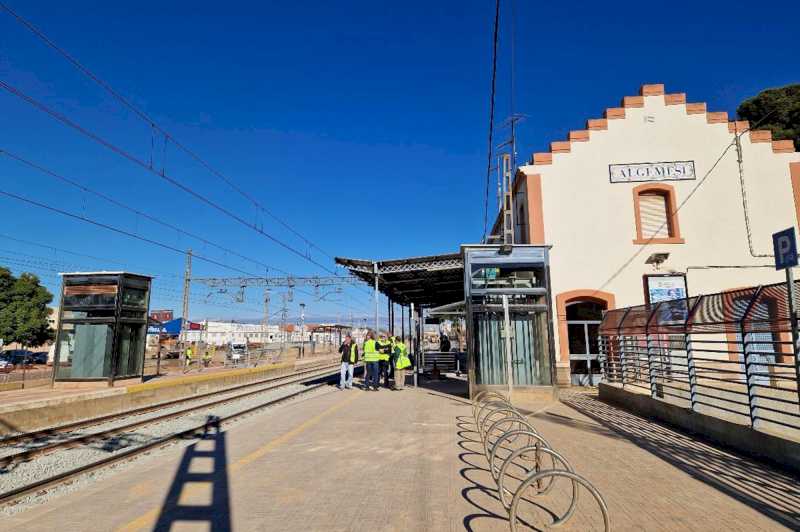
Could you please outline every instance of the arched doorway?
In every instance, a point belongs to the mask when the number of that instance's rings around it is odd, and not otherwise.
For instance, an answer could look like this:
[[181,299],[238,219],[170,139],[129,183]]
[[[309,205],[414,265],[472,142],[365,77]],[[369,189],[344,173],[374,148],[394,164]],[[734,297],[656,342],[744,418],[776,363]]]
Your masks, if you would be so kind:
[[607,308],[606,302],[592,299],[571,301],[566,304],[566,322],[571,381],[571,385],[588,386],[594,386],[599,382],[601,375],[599,359],[600,350],[598,340],[598,332],[603,313]]

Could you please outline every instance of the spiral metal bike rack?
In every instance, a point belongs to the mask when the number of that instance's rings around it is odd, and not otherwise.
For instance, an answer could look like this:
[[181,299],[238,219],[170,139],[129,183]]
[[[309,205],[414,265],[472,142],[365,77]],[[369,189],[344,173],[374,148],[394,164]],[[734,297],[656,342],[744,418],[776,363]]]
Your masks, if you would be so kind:
[[[503,393],[485,390],[478,393],[471,403],[476,426],[492,476],[497,486],[500,501],[507,512],[511,531],[517,531],[519,505],[524,499],[524,493],[529,490],[534,498],[550,493],[557,479],[562,478],[571,482],[571,503],[564,513],[546,528],[555,528],[563,525],[575,515],[578,504],[580,487],[586,489],[597,504],[602,514],[604,528],[607,532],[611,530],[607,504],[597,489],[584,477],[578,474],[564,456],[552,448],[548,441],[542,436],[527,417],[520,413]],[[524,477],[515,491],[507,488],[506,477],[512,464],[524,471]],[[510,451],[498,468],[498,452],[501,448]],[[524,446],[511,450],[503,444],[513,444],[521,439],[526,439]],[[550,460],[549,468],[544,466],[545,457]],[[496,439],[492,441],[492,435],[503,430]],[[530,466],[518,462],[522,459],[528,461]]]
[[[509,510],[509,520],[511,531],[516,532],[517,528],[516,522],[519,503],[525,490],[532,484],[549,477],[564,477],[570,479],[573,484],[573,492],[575,493],[576,483],[584,487],[592,496],[600,508],[603,518],[605,532],[611,531],[607,505],[599,492],[588,480],[574,472],[556,469],[538,472],[534,472],[529,476],[525,480],[516,491]],[[555,523],[550,525],[550,527],[563,524],[570,517],[574,514],[574,503],[567,514]],[[576,502],[577,496],[575,496],[572,502]]]
[[[509,424],[511,427],[504,430],[501,435],[515,430],[514,426],[516,425],[521,430],[525,429],[538,435],[538,433],[534,427],[525,418],[521,418],[517,415],[510,415],[494,421],[491,426],[487,429],[484,440],[484,453],[488,458],[490,455],[490,443],[494,449],[494,445],[491,441],[491,435],[494,434],[496,427],[502,429],[502,424]],[[513,443],[512,439],[509,443]]]

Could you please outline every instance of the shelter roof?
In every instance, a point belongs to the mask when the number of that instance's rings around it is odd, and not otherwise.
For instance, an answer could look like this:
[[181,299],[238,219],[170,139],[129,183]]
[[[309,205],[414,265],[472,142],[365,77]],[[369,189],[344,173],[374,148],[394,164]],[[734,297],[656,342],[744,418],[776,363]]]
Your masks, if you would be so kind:
[[378,261],[337,257],[336,263],[345,267],[355,276],[374,287],[375,277],[375,268],[377,265],[378,289],[391,300],[400,304],[414,304],[419,307],[437,306],[464,299],[463,260],[460,253],[445,254]]

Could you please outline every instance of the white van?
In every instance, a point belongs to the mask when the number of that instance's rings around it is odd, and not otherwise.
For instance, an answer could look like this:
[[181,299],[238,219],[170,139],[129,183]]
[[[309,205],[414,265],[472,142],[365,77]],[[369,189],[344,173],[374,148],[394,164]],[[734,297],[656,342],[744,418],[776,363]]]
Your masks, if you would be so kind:
[[231,342],[229,348],[229,357],[232,362],[239,362],[243,360],[246,356],[248,351],[246,342]]

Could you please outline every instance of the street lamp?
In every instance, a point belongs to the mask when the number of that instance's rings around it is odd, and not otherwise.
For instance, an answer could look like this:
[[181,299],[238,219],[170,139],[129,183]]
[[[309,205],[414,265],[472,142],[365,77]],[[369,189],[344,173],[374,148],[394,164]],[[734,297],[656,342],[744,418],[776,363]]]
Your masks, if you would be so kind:
[[301,358],[304,357],[304,322],[305,314],[304,316],[305,304],[300,302],[301,315],[300,316],[301,323],[300,327],[301,341],[301,347],[300,354]]

